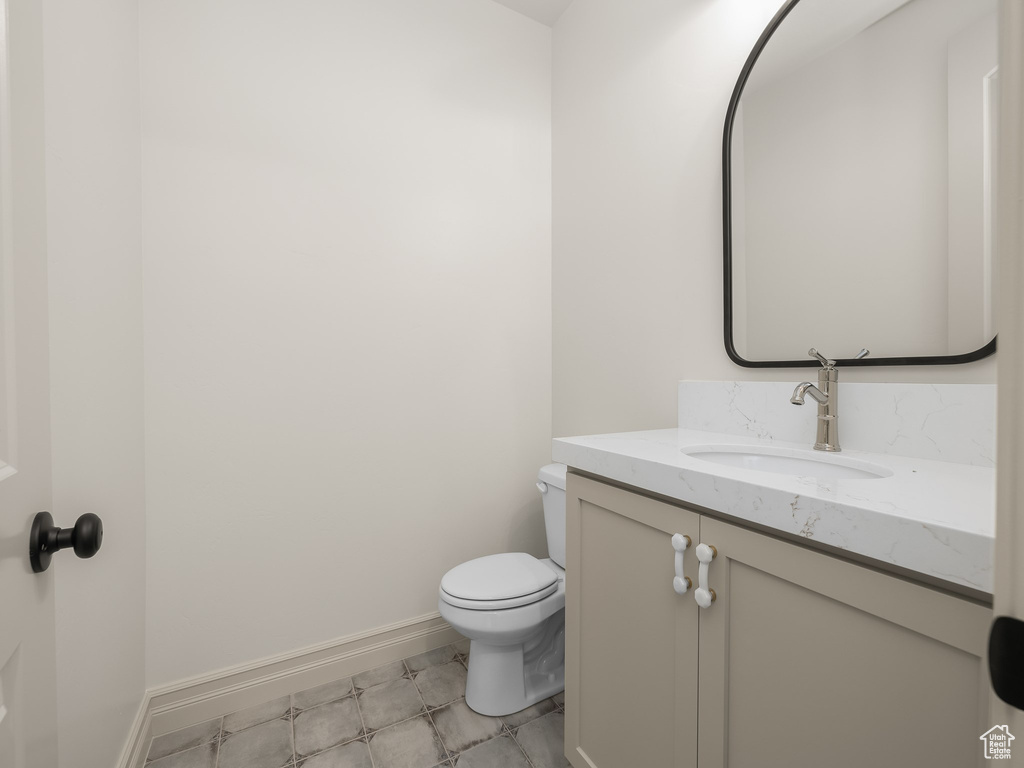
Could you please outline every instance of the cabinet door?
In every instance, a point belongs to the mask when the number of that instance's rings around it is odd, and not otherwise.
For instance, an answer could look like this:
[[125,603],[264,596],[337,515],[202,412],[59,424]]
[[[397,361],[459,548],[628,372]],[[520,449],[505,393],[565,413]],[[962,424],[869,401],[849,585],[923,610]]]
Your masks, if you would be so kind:
[[863,566],[706,517],[701,519],[701,542],[717,547],[717,556],[710,565],[709,584],[718,597],[700,616],[700,672],[699,762],[702,768],[785,766],[789,768],[915,766],[962,768],[982,762],[980,735],[993,724],[984,722],[986,681],[981,662],[991,609]]
[[697,673],[698,612],[691,592],[680,596],[673,590],[674,564],[673,533],[689,535],[693,545],[685,554],[685,572],[696,586],[696,561],[692,551],[698,542],[698,514],[570,474],[567,483],[566,682],[565,754],[575,768],[691,768],[696,765]]

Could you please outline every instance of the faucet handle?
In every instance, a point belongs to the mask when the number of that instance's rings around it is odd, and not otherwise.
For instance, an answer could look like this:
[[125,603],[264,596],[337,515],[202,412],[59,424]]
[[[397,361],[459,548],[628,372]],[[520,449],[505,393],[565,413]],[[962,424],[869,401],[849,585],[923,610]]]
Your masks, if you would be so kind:
[[861,348],[863,349],[852,359],[861,359],[869,355],[869,350],[865,348]]
[[834,367],[837,361],[833,360],[830,360],[826,358],[818,352],[815,348],[811,348],[808,352],[809,355],[816,358],[824,367],[829,368]]

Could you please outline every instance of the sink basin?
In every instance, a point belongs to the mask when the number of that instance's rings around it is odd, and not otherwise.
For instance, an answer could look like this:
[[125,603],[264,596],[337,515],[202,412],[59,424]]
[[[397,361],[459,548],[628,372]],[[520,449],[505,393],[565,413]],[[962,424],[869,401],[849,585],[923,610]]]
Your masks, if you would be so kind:
[[794,449],[768,447],[723,445],[719,446],[700,446],[683,449],[683,453],[697,459],[725,466],[792,476],[816,478],[822,480],[863,480],[884,478],[892,475],[892,471],[883,466],[860,460],[823,453],[819,455]]

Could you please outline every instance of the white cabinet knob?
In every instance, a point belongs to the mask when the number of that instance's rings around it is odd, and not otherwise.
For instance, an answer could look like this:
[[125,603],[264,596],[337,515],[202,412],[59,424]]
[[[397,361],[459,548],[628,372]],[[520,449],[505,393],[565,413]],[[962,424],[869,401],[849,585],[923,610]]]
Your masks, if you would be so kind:
[[700,564],[698,578],[699,587],[694,591],[694,598],[699,607],[706,609],[716,600],[716,593],[708,586],[708,577],[709,565],[717,555],[716,547],[701,543],[696,548],[696,554]]
[[673,580],[673,589],[677,594],[682,595],[688,591],[691,585],[691,580],[684,576],[683,570],[684,566],[684,552],[690,547],[692,542],[689,536],[676,533],[672,536],[672,545],[675,552],[674,558],[675,566],[675,576]]

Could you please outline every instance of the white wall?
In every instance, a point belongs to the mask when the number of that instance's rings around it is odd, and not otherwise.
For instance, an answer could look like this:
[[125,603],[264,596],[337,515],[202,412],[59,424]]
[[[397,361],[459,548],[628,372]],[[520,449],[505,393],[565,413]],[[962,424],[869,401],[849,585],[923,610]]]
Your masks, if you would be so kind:
[[436,611],[436,588],[444,571],[469,557],[517,549],[544,554],[543,526],[534,473],[550,458],[550,29],[494,3],[471,0],[295,0],[181,0],[142,4],[148,554],[148,683],[150,687]]
[[46,0],[44,15],[48,254],[53,483],[53,513],[57,524],[68,528],[85,511],[100,514],[106,530],[102,549],[92,560],[78,560],[70,551],[54,558],[57,634],[58,717],[60,765],[67,768],[106,768],[116,763],[145,689],[145,525],[143,461],[140,116],[138,53],[138,4],[133,0],[96,0],[87,4],[68,0]]
[[[780,5],[779,0],[706,0],[681,4],[672,0],[576,0],[555,25],[553,77],[553,382],[554,434],[564,435],[674,426],[676,381],[682,379],[801,380],[811,370],[739,368],[728,360],[723,344],[722,295],[721,148],[726,106],[740,69],[761,30]],[[991,358],[974,365],[944,367],[864,368],[841,373],[847,381],[994,381],[995,362]]]

